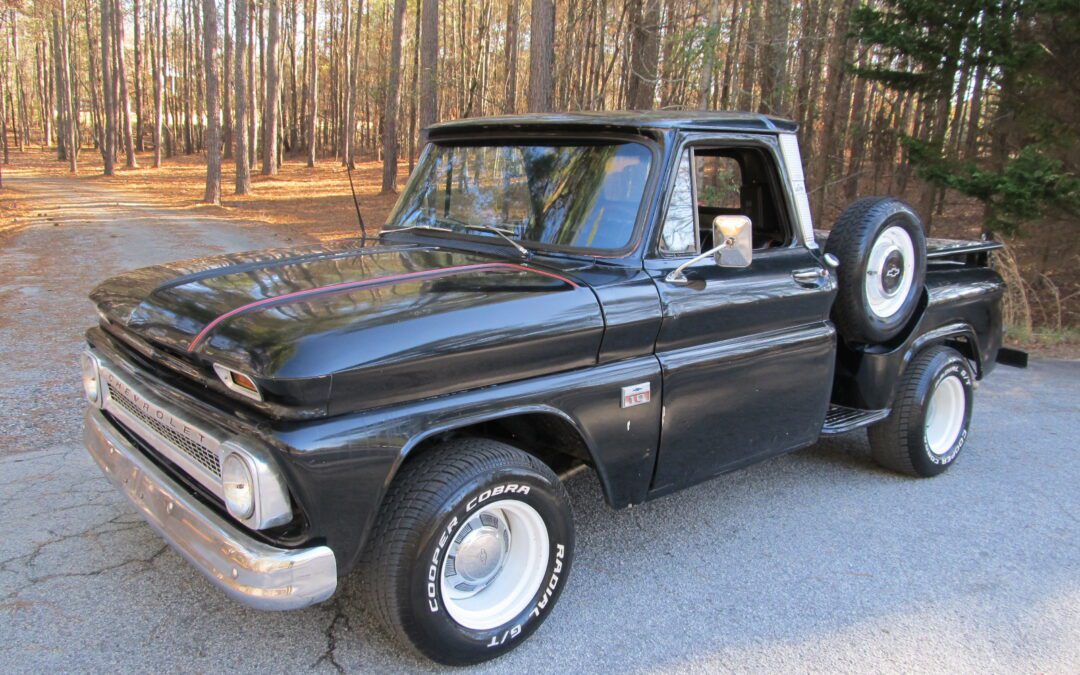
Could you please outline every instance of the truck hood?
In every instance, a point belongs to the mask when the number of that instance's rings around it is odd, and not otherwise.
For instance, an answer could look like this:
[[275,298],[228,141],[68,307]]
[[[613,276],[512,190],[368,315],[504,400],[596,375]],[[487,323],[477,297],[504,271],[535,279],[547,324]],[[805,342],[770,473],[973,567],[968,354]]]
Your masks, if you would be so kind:
[[297,380],[333,376],[334,397],[346,396],[358,403],[384,404],[595,364],[603,329],[602,313],[593,291],[563,271],[526,262],[449,249],[414,246],[380,246],[361,248],[354,239],[305,248],[261,251],[185,261],[135,270],[105,281],[90,294],[111,331],[126,332],[199,366],[220,363],[264,380]]

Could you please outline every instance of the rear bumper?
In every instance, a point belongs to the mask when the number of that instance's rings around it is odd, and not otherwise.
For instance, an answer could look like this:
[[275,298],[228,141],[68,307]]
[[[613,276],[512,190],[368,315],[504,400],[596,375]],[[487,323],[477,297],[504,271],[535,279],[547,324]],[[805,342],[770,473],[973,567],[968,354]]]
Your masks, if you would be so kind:
[[199,501],[147,458],[117,430],[99,410],[90,407],[85,416],[84,440],[88,450],[110,481],[128,497],[146,521],[175,549],[212,582],[232,598],[256,609],[283,610],[305,607],[325,600],[335,592],[337,581],[337,566],[334,553],[326,546],[298,549],[283,549],[255,540]]

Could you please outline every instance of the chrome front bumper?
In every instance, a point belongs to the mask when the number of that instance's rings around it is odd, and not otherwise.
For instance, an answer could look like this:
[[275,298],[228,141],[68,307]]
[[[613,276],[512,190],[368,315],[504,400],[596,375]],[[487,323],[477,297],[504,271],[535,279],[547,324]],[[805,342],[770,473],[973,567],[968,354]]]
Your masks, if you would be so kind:
[[296,609],[324,601],[335,592],[337,581],[336,559],[331,549],[325,546],[302,549],[282,549],[257,541],[207,507],[147,458],[110,423],[98,409],[89,408],[85,418],[84,441],[90,453],[112,483],[130,499],[147,522],[175,549],[210,580],[232,598],[257,609],[270,610]]

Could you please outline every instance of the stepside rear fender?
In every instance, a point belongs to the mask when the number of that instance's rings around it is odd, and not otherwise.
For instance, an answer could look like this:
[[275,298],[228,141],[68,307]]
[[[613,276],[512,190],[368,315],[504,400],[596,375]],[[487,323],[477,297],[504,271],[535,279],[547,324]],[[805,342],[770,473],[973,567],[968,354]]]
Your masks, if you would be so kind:
[[928,270],[924,295],[916,314],[903,332],[889,343],[878,345],[851,345],[841,342],[838,352],[832,402],[851,407],[867,409],[882,409],[891,407],[895,392],[908,365],[919,352],[931,345],[948,344],[956,348],[972,362],[979,380],[993,369],[1002,340],[1001,300],[1006,286],[997,272],[987,268],[958,267]]

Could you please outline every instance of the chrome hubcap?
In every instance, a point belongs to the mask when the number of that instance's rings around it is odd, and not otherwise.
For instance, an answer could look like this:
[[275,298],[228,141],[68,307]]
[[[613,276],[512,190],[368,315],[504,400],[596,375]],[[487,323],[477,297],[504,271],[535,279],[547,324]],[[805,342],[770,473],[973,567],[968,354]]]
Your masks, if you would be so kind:
[[473,630],[487,630],[501,626],[516,618],[534,598],[544,580],[549,558],[550,540],[546,524],[535,508],[524,502],[513,499],[504,499],[483,506],[470,516],[453,534],[441,566],[439,587],[446,610],[456,623]]
[[475,594],[487,586],[501,572],[510,544],[510,533],[504,518],[494,512],[480,514],[471,518],[461,530],[449,549],[446,569],[448,578],[453,584],[455,589],[469,595]]
[[886,229],[874,243],[870,253],[866,270],[865,286],[866,296],[871,310],[880,318],[887,319],[900,311],[911,287],[915,264],[915,254],[914,245],[908,232],[899,226],[893,226]]

